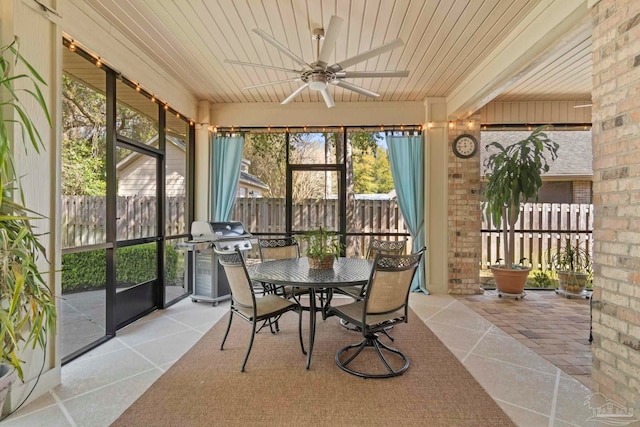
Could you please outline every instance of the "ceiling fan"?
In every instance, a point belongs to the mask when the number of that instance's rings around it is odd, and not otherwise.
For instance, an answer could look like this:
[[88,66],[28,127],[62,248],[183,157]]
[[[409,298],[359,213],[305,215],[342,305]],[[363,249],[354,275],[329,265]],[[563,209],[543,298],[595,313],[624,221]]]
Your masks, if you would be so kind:
[[[285,46],[259,28],[251,30],[303,68],[299,69],[291,69],[267,65],[225,59],[226,63],[276,70],[298,74],[298,77],[245,87],[242,89],[250,89],[296,81],[301,81],[305,83],[297,89],[280,103],[286,105],[307,88],[311,90],[320,92],[328,108],[334,107],[335,103],[328,89],[328,83],[371,97],[379,97],[377,93],[345,81],[344,79],[353,78],[404,77],[408,77],[410,71],[344,71],[349,67],[404,45],[401,39],[396,39],[377,47],[331,65],[326,64],[335,47],[335,43],[343,25],[343,19],[332,15],[326,33],[321,28],[313,31],[313,38],[317,43],[317,58],[315,62],[309,64]],[[320,48],[320,41],[324,41]]]

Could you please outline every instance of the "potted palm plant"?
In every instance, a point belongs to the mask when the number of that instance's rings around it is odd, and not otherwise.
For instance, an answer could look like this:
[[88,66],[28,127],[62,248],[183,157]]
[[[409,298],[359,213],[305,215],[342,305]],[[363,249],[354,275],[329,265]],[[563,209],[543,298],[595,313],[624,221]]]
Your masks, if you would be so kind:
[[494,225],[503,231],[504,264],[491,266],[499,294],[522,295],[530,269],[515,261],[515,225],[519,217],[521,203],[537,200],[539,190],[542,185],[541,174],[549,171],[549,163],[557,158],[558,144],[549,139],[542,127],[538,127],[526,138],[506,147],[497,142],[490,143],[486,148],[496,150],[483,162],[486,169],[486,183],[483,193],[484,198],[483,207]]
[[[45,251],[33,229],[31,220],[42,217],[25,207],[23,192],[13,164],[13,149],[22,145],[25,150],[30,145],[37,153],[44,146],[37,129],[22,103],[19,95],[26,94],[34,99],[43,111],[50,125],[51,121],[40,87],[47,84],[31,65],[19,53],[14,42],[0,49],[0,267],[0,338],[2,342],[0,358],[0,407],[3,407],[8,388],[16,376],[22,380],[24,376],[22,354],[23,348],[40,346],[43,350],[47,342],[47,336],[55,331],[56,313],[54,298],[38,268],[38,259],[46,259]],[[15,74],[17,64],[27,69],[23,74]]]
[[558,293],[567,294],[582,295],[591,275],[592,269],[591,257],[589,252],[579,241],[572,245],[571,238],[566,238],[560,249],[554,252],[551,258],[551,262],[558,276]]
[[333,261],[340,256],[342,248],[339,235],[321,226],[296,237],[298,240],[306,243],[306,248],[305,253],[309,260],[309,267],[312,269],[329,269],[333,267]]

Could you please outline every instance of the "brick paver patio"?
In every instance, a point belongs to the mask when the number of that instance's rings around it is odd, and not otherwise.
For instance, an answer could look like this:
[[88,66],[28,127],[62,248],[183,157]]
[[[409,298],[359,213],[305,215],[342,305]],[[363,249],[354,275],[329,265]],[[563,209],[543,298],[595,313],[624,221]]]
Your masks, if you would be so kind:
[[552,291],[528,291],[525,298],[518,300],[510,298],[499,298],[495,290],[488,290],[482,295],[463,296],[459,299],[476,312],[567,373],[580,381],[588,387],[592,387],[591,374],[592,353],[589,340],[590,328],[590,309],[589,300],[584,298],[567,298]]

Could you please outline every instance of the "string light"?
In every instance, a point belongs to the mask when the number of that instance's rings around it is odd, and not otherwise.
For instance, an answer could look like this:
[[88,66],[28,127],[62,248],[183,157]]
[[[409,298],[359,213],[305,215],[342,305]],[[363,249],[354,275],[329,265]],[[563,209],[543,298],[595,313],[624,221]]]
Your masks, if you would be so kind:
[[[129,85],[133,86],[136,92],[143,92],[143,88],[141,87],[140,83],[136,83],[129,79],[127,79],[119,73],[117,73],[119,78],[124,81],[126,81]],[[96,67],[101,68],[105,65],[101,57],[92,53],[88,51],[82,51],[89,55],[93,58]],[[69,39],[65,38],[66,41],[68,41],[68,49],[73,52],[76,52],[78,49],[74,39]],[[157,102],[155,95],[151,95],[150,100],[152,102]],[[183,117],[178,111],[174,114],[178,119]],[[165,110],[169,110],[169,104],[165,102],[164,107]],[[191,120],[189,120],[189,125],[193,127],[194,122]],[[148,96],[148,92],[145,92],[145,95]],[[184,117],[186,119],[188,118]]]

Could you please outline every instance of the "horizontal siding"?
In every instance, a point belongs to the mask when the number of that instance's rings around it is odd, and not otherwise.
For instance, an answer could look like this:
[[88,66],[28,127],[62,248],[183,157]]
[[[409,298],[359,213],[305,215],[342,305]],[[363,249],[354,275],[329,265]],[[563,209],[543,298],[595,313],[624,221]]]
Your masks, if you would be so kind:
[[481,121],[482,124],[515,124],[538,123],[554,123],[558,124],[567,123],[591,123],[591,107],[573,108],[576,106],[590,104],[590,100],[577,101],[541,101],[519,102],[493,102],[489,103],[480,109]]

